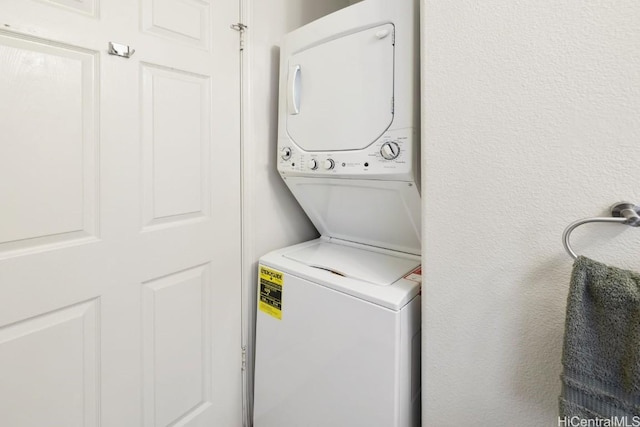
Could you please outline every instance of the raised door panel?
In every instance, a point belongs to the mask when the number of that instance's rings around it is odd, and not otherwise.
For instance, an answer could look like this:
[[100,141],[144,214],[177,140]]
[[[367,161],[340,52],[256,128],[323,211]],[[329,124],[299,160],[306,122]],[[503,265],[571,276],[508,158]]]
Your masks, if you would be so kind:
[[143,283],[143,342],[144,388],[145,427],[162,427],[176,424],[187,425],[196,422],[205,411],[211,407],[211,348],[210,311],[210,284],[209,265],[192,268]]
[[99,300],[92,300],[8,325],[0,328],[0,378],[0,410],[0,422],[5,426],[36,427],[48,426],[85,427],[98,426],[99,402],[99,327]]
[[91,16],[96,17],[98,16],[98,0],[41,0],[41,1],[55,5],[60,6],[67,9],[81,13]]
[[209,169],[210,131],[210,85],[208,77],[143,63],[142,68],[143,82],[142,97],[144,192],[144,227],[149,228],[205,218],[210,214],[210,173]]
[[2,63],[0,70],[0,91],[3,99],[0,105],[0,126],[3,142],[0,146],[0,198],[5,206],[0,224],[0,259],[14,254],[48,245],[73,242],[96,236],[98,231],[97,214],[98,187],[96,118],[97,114],[96,53],[71,46],[56,44],[33,38],[0,33],[0,56]]
[[333,39],[294,54],[288,59],[288,69],[280,71],[288,74],[287,85],[281,95],[290,99],[287,120],[287,132],[296,144],[306,151],[332,151],[362,149],[376,141],[391,125],[393,116],[394,54],[394,27],[390,23]]
[[143,0],[142,18],[143,22],[143,28],[146,32],[207,49],[209,48],[210,21],[210,5],[208,1],[202,0]]

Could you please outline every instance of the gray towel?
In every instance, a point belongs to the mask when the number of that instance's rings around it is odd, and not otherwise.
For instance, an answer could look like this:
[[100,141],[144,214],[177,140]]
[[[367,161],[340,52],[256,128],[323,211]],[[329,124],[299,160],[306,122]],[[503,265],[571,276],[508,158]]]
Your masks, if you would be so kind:
[[640,416],[640,274],[608,266],[584,257],[579,257],[574,264],[568,298],[563,355],[562,393],[560,397],[560,417],[576,417],[587,419]]

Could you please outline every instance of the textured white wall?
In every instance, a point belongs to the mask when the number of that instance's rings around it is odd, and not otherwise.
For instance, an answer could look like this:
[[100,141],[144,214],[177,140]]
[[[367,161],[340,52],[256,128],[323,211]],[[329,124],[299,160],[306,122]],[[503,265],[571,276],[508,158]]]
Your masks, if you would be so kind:
[[[640,202],[640,1],[634,0],[423,0],[423,156],[424,275],[423,304],[423,425],[438,427],[469,425],[536,427],[557,425],[557,402],[565,304],[572,261],[560,245],[563,227],[580,217],[606,215],[609,205],[624,199]],[[575,231],[574,248],[580,253],[610,264],[640,270],[640,231],[620,225],[587,225]]]

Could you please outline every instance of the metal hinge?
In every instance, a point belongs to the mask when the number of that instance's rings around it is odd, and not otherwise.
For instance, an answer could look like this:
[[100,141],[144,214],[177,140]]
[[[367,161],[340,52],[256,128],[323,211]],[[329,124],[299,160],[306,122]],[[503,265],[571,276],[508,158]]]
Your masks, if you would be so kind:
[[240,51],[244,50],[244,34],[245,32],[248,28],[248,26],[242,23],[235,23],[237,24],[232,24],[231,23],[230,28],[239,32],[240,34]]
[[246,346],[242,346],[242,363],[241,370],[244,371],[246,370],[247,366],[247,348]]
[[248,28],[245,24],[239,23],[235,23],[237,24],[231,24],[231,28],[237,31],[243,32]]

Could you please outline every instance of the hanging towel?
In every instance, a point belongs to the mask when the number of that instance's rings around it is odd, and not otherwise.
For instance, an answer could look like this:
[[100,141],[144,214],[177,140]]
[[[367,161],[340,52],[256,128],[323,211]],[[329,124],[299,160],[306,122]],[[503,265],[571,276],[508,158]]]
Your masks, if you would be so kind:
[[574,265],[568,297],[563,354],[562,393],[559,400],[561,417],[577,417],[586,419],[625,417],[630,424],[633,417],[640,416],[640,274],[610,266],[579,256]]

